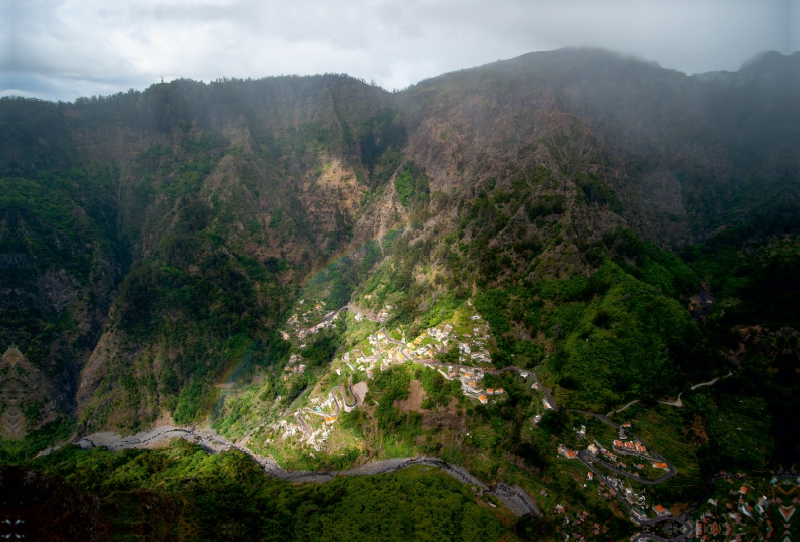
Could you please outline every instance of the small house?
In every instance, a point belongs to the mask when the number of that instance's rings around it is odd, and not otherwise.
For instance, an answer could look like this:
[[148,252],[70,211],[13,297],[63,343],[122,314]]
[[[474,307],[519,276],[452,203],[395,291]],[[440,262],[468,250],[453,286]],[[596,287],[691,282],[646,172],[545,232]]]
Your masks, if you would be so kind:
[[670,512],[666,508],[659,504],[653,506],[653,510],[655,511],[657,515],[661,517],[665,516],[670,515]]

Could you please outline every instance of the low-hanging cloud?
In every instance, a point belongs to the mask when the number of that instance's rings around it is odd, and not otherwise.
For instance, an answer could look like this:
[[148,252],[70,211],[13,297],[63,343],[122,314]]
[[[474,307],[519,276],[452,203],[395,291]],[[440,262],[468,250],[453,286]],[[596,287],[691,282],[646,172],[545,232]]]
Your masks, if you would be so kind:
[[403,0],[299,0],[289,1],[227,0],[117,0],[113,3],[96,0],[0,0],[0,93],[71,101],[76,97],[144,87],[161,79],[187,78],[209,80],[221,77],[259,77],[285,74],[344,73],[374,81],[388,89],[401,88],[427,77],[533,51],[570,46],[595,46],[633,54],[688,73],[735,68],[755,53],[770,49],[788,53],[800,48],[796,28],[800,28],[800,0],[615,1],[569,0]]

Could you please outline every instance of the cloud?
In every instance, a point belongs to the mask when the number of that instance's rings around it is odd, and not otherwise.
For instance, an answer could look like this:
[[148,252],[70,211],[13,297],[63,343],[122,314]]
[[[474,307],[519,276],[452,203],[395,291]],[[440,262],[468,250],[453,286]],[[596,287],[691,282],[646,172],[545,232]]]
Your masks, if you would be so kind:
[[82,95],[103,94],[181,77],[208,80],[223,77],[259,77],[284,74],[345,73],[377,82],[386,88],[401,88],[427,77],[533,51],[570,46],[596,46],[638,55],[688,73],[723,69],[734,70],[756,52],[772,49],[786,53],[799,49],[800,0],[675,0],[669,1],[627,0],[382,0],[283,0],[117,0],[113,3],[96,0],[0,0],[0,93],[70,100]]

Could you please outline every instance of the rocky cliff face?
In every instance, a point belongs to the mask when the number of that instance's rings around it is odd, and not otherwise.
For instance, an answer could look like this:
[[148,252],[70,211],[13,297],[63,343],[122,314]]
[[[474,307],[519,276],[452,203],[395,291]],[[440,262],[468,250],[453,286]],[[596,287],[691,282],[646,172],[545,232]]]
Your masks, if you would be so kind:
[[[766,55],[737,72],[693,77],[601,51],[561,50],[446,74],[394,95],[345,76],[294,77],[203,84],[186,81],[155,85],[146,91],[57,105],[24,100],[0,99],[3,188],[0,198],[0,351],[18,352],[42,374],[43,413],[52,405],[90,427],[139,428],[165,413],[183,422],[199,418],[213,406],[214,385],[281,348],[273,330],[293,301],[321,270],[335,277],[335,294],[345,300],[375,265],[366,248],[402,231],[409,246],[424,247],[432,271],[411,266],[412,283],[479,289],[498,282],[592,274],[606,237],[622,226],[665,248],[678,249],[751,217],[755,209],[780,204],[785,220],[795,219],[798,175],[797,100],[798,58]],[[458,270],[449,254],[462,245],[472,247]],[[398,180],[408,163],[411,191]]]

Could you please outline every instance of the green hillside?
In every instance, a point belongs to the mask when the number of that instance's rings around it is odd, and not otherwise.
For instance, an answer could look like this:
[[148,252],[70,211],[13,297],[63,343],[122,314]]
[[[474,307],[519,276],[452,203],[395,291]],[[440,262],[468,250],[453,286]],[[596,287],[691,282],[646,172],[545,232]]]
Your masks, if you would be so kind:
[[[570,49],[537,54],[443,75],[392,94],[345,75],[161,83],[145,90],[62,103],[0,98],[0,457],[10,477],[31,476],[68,498],[54,514],[86,516],[100,536],[152,539],[339,539],[357,532],[368,539],[546,539],[565,535],[616,540],[633,535],[636,513],[655,521],[655,505],[693,514],[717,474],[737,472],[762,481],[797,464],[800,442],[798,419],[798,236],[800,229],[798,110],[793,91],[800,81],[799,55],[763,54],[738,71],[690,76],[602,51]],[[543,514],[516,518],[509,504],[424,468],[298,486],[266,476],[246,454],[272,459],[287,470],[339,471],[385,459],[430,456],[464,468],[484,483],[518,485]],[[162,442],[164,450],[80,451],[69,443],[105,430],[123,437],[163,426],[212,431],[247,452],[209,453],[184,442]],[[648,452],[626,451],[618,425],[625,423]],[[568,456],[593,445],[613,455]],[[54,445],[64,448],[36,459],[38,453]]]

